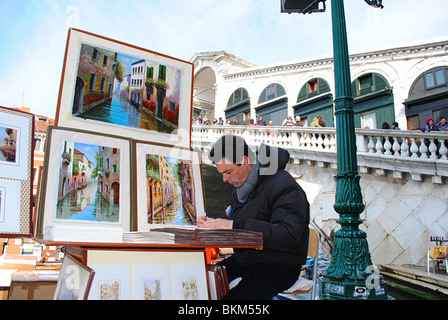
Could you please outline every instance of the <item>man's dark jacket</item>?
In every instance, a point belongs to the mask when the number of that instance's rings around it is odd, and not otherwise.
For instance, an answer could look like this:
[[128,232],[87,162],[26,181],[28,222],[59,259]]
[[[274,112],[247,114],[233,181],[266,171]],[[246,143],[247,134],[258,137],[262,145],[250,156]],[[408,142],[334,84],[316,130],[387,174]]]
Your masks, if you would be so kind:
[[[257,153],[260,164],[259,175],[257,185],[244,204],[239,202],[235,188],[232,195],[232,210],[230,218],[234,220],[233,229],[244,229],[263,233],[263,250],[247,249],[234,249],[238,262],[243,265],[258,263],[279,263],[291,266],[299,266],[306,263],[309,234],[309,204],[303,190],[291,175],[284,170],[289,159],[289,154],[286,150],[262,145]],[[278,161],[268,161],[273,159],[278,155]],[[275,167],[268,167],[272,163]]]

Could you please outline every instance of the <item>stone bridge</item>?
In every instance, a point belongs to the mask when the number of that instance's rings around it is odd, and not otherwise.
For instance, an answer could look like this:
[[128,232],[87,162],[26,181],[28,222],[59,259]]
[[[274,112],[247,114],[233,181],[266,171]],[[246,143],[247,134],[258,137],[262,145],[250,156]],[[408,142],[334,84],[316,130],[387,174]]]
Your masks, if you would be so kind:
[[[361,215],[363,222],[360,228],[367,232],[367,236],[373,264],[426,265],[426,253],[431,245],[430,236],[448,236],[448,160],[447,156],[448,132],[424,133],[418,131],[363,129],[356,129],[358,170],[361,176],[360,182],[366,209]],[[311,208],[311,226],[320,232],[321,239],[321,251],[330,257],[334,232],[340,227],[337,221],[338,215],[333,208],[336,186],[334,177],[337,173],[337,152],[335,128],[242,126],[202,126],[194,125],[192,131],[192,147],[202,151],[202,161],[206,164],[211,164],[207,157],[211,144],[224,134],[241,135],[254,150],[262,143],[285,148],[290,152],[291,158],[287,168],[306,192]]]

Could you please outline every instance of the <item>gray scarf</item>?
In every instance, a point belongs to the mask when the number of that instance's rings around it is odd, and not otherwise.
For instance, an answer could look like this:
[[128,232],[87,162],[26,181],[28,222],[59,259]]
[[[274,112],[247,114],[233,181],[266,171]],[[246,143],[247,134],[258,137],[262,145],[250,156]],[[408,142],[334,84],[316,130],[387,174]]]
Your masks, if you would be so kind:
[[255,161],[256,162],[251,165],[251,170],[247,179],[241,186],[236,189],[237,196],[238,200],[242,203],[245,203],[248,197],[256,187],[258,180],[258,173],[259,165],[257,157]]

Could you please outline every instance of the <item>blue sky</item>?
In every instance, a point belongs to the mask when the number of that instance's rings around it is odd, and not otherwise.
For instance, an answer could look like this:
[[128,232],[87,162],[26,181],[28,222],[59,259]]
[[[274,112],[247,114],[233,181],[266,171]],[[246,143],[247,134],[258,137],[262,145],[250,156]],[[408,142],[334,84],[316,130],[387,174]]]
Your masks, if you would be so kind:
[[96,165],[97,164],[96,161],[95,156],[99,151],[99,147],[101,146],[95,145],[87,144],[76,142],[74,148],[78,150],[84,154],[87,158],[89,160]]
[[[280,0],[104,0],[0,0],[0,106],[27,106],[35,114],[55,117],[65,45],[69,26],[169,55],[184,60],[189,60],[196,51],[224,50],[260,65],[270,64],[300,59],[332,55],[331,20],[331,1],[327,0],[327,12],[308,15],[280,14]],[[345,6],[348,34],[349,49],[351,53],[379,47],[392,46],[405,42],[430,39],[448,36],[448,0],[382,0],[385,8],[381,10],[370,7],[362,0],[345,0]]]

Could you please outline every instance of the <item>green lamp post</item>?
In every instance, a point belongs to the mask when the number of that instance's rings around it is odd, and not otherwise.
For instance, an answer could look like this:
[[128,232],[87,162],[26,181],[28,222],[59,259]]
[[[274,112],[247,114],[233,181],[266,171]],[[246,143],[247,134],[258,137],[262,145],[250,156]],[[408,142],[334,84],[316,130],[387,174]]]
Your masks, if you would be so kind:
[[[337,165],[338,173],[335,178],[336,182],[336,191],[334,209],[339,215],[338,223],[341,225],[341,229],[335,232],[332,256],[330,265],[320,278],[320,290],[319,294],[321,299],[387,299],[387,285],[381,276],[372,265],[366,233],[358,228],[361,223],[360,214],[365,210],[359,181],[361,177],[358,173],[354,119],[354,100],[351,93],[351,80],[344,7],[343,0],[331,0],[333,37],[335,89],[335,105],[337,148]],[[293,12],[304,13],[321,12],[325,10],[325,0],[281,0],[281,12]],[[375,7],[382,8],[381,0],[363,0],[368,4]]]

